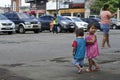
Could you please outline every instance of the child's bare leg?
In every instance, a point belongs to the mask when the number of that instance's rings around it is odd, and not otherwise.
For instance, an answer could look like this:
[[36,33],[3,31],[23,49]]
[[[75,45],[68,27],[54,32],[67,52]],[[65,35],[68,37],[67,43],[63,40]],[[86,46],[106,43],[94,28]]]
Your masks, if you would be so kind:
[[82,67],[80,65],[76,65],[76,66],[78,69],[78,73],[80,73],[82,71]]
[[98,70],[99,68],[98,64],[93,60],[92,61],[92,62],[95,67],[94,71],[95,70]]
[[92,71],[92,67],[93,63],[92,64],[92,59],[88,59],[89,64],[89,68],[85,70],[88,72],[91,72]]

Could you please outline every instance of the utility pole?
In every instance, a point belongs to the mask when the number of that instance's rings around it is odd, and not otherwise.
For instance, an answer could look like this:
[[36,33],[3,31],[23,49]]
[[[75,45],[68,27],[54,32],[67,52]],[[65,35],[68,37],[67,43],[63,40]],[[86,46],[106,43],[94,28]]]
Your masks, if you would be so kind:
[[35,0],[35,10],[36,16],[38,19],[37,7],[37,0]]
[[56,14],[58,14],[58,0],[56,0]]

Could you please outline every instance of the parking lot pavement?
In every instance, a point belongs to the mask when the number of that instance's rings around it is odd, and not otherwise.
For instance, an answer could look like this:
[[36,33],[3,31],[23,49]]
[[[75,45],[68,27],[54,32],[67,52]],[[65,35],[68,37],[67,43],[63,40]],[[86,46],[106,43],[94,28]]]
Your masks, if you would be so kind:
[[6,69],[2,68],[0,68],[0,80],[33,80],[25,77],[23,77],[19,76],[13,73]]
[[[56,34],[54,35],[49,33],[29,34],[25,34],[5,35],[1,35],[0,44],[1,45],[0,48],[0,79],[3,80],[57,80],[81,80],[79,79],[88,80],[120,80],[120,57],[119,59],[120,53],[120,48],[119,50],[120,45],[117,43],[115,43],[119,41],[119,32],[113,31],[109,34],[111,34],[111,41],[112,47],[108,49],[109,48],[104,49],[100,49],[100,56],[94,60],[100,64],[100,70],[95,72],[89,73],[85,72],[85,70],[88,66],[88,62],[86,58],[85,59],[85,67],[83,68],[83,72],[80,74],[77,73],[77,71],[76,67],[73,66],[72,61],[71,42],[74,40],[75,36],[73,33],[62,33]],[[100,32],[97,33],[98,41],[99,45],[101,41],[101,37],[102,33]]]
[[[26,64],[22,64],[17,66],[17,64],[13,66],[14,65],[3,65],[5,69],[0,68],[0,79],[7,80],[57,80],[55,79],[60,80],[80,80],[78,79],[89,80],[119,80],[120,78],[119,73],[120,75],[120,68],[119,70],[120,65],[120,61],[117,61],[119,57],[119,55],[103,55],[99,58],[95,60],[100,64],[100,66],[101,70],[95,72],[89,73],[85,72],[85,70],[88,66],[87,60],[85,58],[85,66],[83,72],[80,74],[78,74],[76,69],[72,64],[71,57],[61,57],[53,59],[48,61],[42,60],[44,61],[37,62],[33,64],[34,63],[30,64],[32,63]],[[6,70],[9,69],[10,71]],[[14,74],[12,73],[13,71],[14,73]],[[2,77],[1,75],[2,73]]]

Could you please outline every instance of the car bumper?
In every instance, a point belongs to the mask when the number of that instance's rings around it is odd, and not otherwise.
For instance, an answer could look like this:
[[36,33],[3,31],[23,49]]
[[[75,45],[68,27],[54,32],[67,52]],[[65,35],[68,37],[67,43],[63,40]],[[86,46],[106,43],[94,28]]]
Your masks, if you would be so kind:
[[0,31],[3,32],[15,31],[15,28],[9,27],[2,27],[1,29],[0,27]]
[[28,29],[41,29],[41,26],[37,24],[33,24],[35,25],[25,25],[25,27],[23,28]]

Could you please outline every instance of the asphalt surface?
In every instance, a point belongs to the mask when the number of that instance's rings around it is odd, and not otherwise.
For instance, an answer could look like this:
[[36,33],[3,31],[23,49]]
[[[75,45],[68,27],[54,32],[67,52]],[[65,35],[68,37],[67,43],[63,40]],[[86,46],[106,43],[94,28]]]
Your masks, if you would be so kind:
[[[99,48],[100,51],[100,56],[94,60],[100,65],[100,70],[89,73],[85,72],[85,70],[88,66],[88,62],[86,58],[85,59],[85,65],[81,74],[78,74],[77,71],[76,67],[73,66],[72,61],[72,49],[71,44],[75,37],[75,34],[73,33],[64,33],[54,34],[47,32],[43,32],[38,34],[30,33],[32,32],[25,34],[19,34],[7,35],[1,34],[0,37],[0,80],[57,80],[81,80],[79,79],[86,80],[120,80],[120,45],[119,41],[120,37],[120,31],[118,30],[111,30],[110,34],[110,38],[111,48],[107,48],[107,47],[104,49]],[[102,32],[99,32],[98,30],[97,34],[99,46],[100,47],[101,42],[102,38]]]

